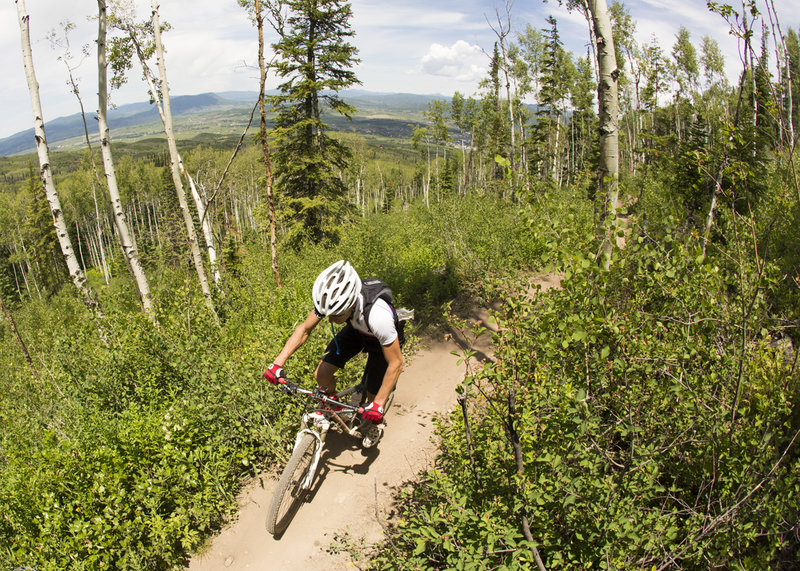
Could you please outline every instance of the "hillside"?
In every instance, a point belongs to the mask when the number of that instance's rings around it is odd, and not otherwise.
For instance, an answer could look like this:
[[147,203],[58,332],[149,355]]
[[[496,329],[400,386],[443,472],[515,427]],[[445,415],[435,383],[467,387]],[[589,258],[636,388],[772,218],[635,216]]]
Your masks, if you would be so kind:
[[[411,123],[423,122],[423,112],[431,101],[441,97],[429,95],[399,94],[384,94],[353,90],[343,92],[343,97],[358,110],[352,120],[337,116],[326,117],[333,130],[351,131],[390,137],[411,137]],[[257,92],[224,92],[172,97],[172,108],[178,137],[193,137],[201,133],[240,134],[248,122],[253,106],[257,100]],[[160,135],[162,128],[155,106],[146,102],[121,105],[109,111],[108,121],[114,140],[120,142],[132,142]],[[76,114],[47,121],[45,127],[49,145],[52,150],[68,150],[83,146],[84,129],[81,114]],[[0,157],[35,151],[32,128],[0,139]],[[93,130],[93,112],[87,118],[93,138],[98,137]]]

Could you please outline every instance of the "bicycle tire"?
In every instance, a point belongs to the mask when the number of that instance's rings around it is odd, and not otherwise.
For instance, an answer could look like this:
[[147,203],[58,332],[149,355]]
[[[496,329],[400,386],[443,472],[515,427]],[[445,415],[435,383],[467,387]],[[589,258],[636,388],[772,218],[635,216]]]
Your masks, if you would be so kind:
[[317,439],[309,433],[304,433],[282,473],[277,486],[267,513],[266,524],[267,531],[273,535],[282,533],[288,526],[306,495],[307,491],[302,489],[301,485],[307,475],[314,456]]

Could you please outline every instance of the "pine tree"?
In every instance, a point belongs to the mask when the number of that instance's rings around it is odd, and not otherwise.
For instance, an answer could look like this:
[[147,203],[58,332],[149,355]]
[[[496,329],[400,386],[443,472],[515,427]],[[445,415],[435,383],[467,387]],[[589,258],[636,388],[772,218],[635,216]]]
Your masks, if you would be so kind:
[[346,167],[350,154],[347,147],[327,134],[328,127],[322,120],[323,109],[328,108],[349,118],[356,110],[338,97],[338,92],[359,82],[351,68],[358,63],[357,50],[347,39],[355,35],[349,24],[352,14],[351,5],[337,0],[291,0],[287,2],[289,14],[278,42],[272,45],[278,60],[275,66],[277,75],[284,81],[278,86],[279,94],[270,98],[275,113],[275,168],[277,190],[283,194],[290,225],[287,241],[294,246],[305,240],[319,241],[326,240],[336,241],[338,234],[336,222],[344,216],[346,187],[338,172]]
[[[487,91],[481,102],[482,121],[486,126],[487,147],[491,157],[498,157],[507,158],[508,150],[509,129],[507,127],[507,117],[504,111],[500,94],[500,82],[501,58],[498,45],[495,43],[493,54],[490,61],[489,76],[482,81],[482,87]],[[502,179],[504,175],[497,162],[493,162],[492,179]]]
[[551,28],[542,31],[545,40],[541,72],[541,86],[538,99],[539,103],[538,119],[533,138],[539,142],[539,154],[533,155],[538,164],[540,172],[556,181],[560,181],[560,172],[562,168],[560,147],[563,146],[563,133],[562,118],[564,114],[565,98],[570,92],[573,85],[576,72],[570,54],[564,50],[558,29],[556,19],[551,16],[546,19]]

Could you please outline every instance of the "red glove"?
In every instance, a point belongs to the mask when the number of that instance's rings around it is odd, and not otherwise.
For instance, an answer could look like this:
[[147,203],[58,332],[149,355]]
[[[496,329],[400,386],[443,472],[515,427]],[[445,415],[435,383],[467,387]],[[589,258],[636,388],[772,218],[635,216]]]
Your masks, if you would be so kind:
[[264,374],[264,378],[274,385],[281,383],[280,378],[285,382],[286,378],[286,374],[282,366],[272,363],[269,367]]
[[382,422],[383,418],[383,408],[374,402],[365,407],[362,417],[365,420],[370,421],[376,424]]

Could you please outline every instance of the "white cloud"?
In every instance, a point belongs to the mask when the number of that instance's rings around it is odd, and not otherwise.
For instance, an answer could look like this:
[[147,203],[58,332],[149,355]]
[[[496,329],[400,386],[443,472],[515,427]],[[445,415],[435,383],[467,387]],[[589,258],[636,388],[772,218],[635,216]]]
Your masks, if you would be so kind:
[[437,30],[457,28],[462,30],[476,28],[476,19],[481,28],[486,26],[481,19],[470,18],[464,2],[457,2],[453,9],[447,9],[431,2],[377,2],[366,0],[354,0],[352,3],[354,18],[353,22],[357,30],[367,30],[374,29],[384,33],[387,29],[404,30],[417,34],[422,30],[430,29]]
[[427,53],[421,60],[421,71],[427,74],[446,77],[460,81],[476,81],[485,75],[488,64],[487,57],[479,46],[470,44],[462,39],[449,46],[436,43],[431,45]]

